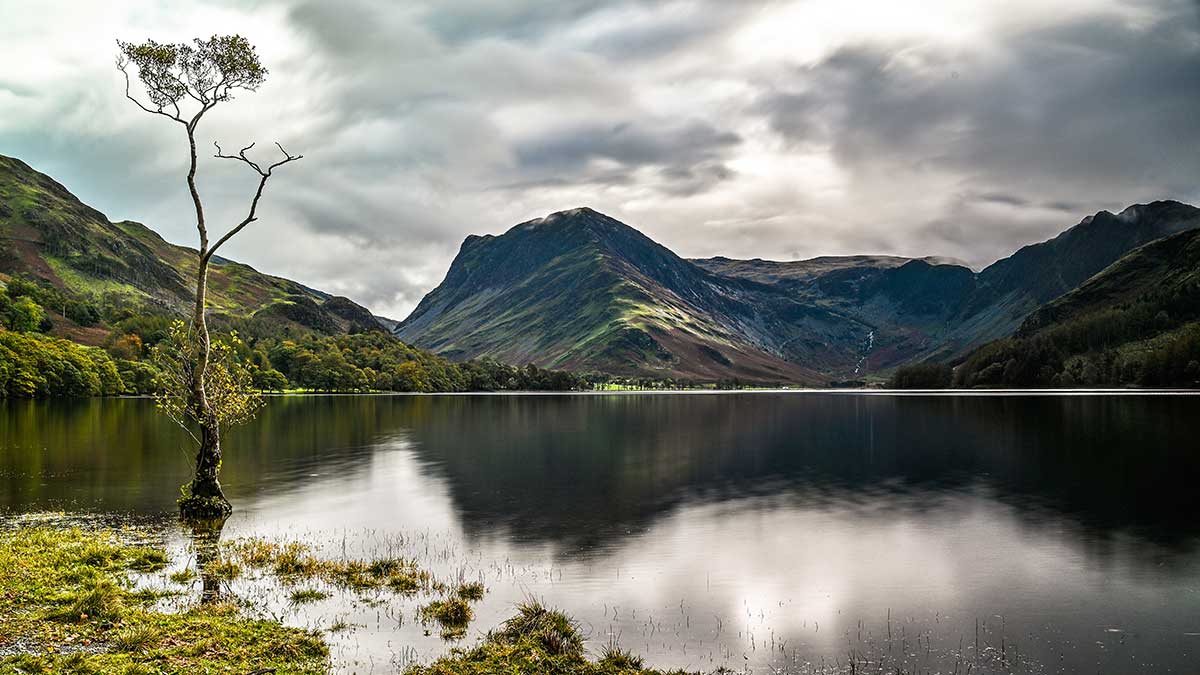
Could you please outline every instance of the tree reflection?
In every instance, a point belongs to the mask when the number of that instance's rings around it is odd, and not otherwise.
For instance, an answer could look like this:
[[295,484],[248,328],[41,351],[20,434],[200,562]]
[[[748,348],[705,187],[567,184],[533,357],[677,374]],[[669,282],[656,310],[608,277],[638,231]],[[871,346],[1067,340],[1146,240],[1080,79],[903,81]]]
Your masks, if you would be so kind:
[[198,571],[202,583],[201,604],[215,604],[231,594],[227,591],[222,593],[221,554],[220,538],[226,522],[225,518],[218,519],[200,519],[184,521],[185,526],[189,527],[191,532],[191,541],[196,560]]

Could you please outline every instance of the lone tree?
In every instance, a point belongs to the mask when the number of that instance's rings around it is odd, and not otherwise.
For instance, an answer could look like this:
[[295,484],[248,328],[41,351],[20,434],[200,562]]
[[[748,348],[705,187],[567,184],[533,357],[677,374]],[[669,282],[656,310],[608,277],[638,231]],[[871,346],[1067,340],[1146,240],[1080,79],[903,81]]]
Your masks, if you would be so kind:
[[[222,454],[220,442],[221,426],[246,420],[252,416],[258,400],[228,348],[218,343],[216,360],[205,316],[208,266],[220,247],[257,219],[257,208],[273,170],[302,158],[275,144],[284,157],[268,165],[247,156],[254,143],[233,154],[226,154],[217,143],[215,157],[241,162],[258,174],[258,184],[246,216],[211,244],[202,201],[196,186],[197,155],[196,130],[203,117],[217,105],[233,100],[235,91],[254,91],[263,83],[268,72],[259,59],[253,45],[239,35],[194,39],[192,43],[164,44],[149,40],[140,44],[118,41],[117,67],[125,77],[125,96],[144,111],[180,123],[186,135],[190,162],[185,180],[194,206],[199,243],[195,298],[190,324],[173,331],[170,353],[159,352],[179,367],[167,370],[159,396],[159,407],[191,432],[188,421],[199,428],[194,476],[179,504],[184,518],[221,518],[232,510],[220,487],[219,476]],[[131,66],[144,87],[146,103],[131,91]]]

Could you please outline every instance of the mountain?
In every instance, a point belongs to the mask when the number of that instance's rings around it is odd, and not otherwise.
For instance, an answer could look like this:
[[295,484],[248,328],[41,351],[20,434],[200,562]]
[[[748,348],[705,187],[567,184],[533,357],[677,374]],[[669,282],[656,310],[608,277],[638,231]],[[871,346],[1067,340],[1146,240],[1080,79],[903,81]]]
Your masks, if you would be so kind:
[[959,359],[980,345],[1013,332],[1030,312],[1080,285],[1129,251],[1151,241],[1200,226],[1200,210],[1172,201],[1133,206],[1118,214],[1099,212],[1050,240],[1026,247],[976,273],[958,261],[938,257],[832,256],[788,262],[718,258],[684,260],[627,225],[584,207],[519,224],[501,236],[468,236],[445,278],[395,330],[400,338],[452,358],[495,357],[509,362],[647,376],[809,383],[866,377],[913,361]]
[[[860,255],[835,257],[831,256],[788,262],[754,260],[746,261],[717,258],[693,260],[698,266],[723,276],[754,280],[767,285],[801,306],[822,308],[841,317],[854,327],[854,341],[841,349],[840,358],[825,364],[826,371],[838,377],[858,377],[909,361],[934,345],[942,345],[955,317],[975,288],[975,274],[962,263],[950,259]],[[789,359],[806,359],[807,355],[796,349],[799,343],[784,344],[784,356]]]
[[1102,211],[1089,217],[1050,240],[1027,246],[987,267],[977,275],[974,290],[954,318],[955,326],[947,336],[944,344],[931,351],[930,356],[943,358],[960,356],[972,347],[1012,333],[1030,313],[1042,305],[1072,290],[1137,247],[1166,236],[1200,227],[1200,209],[1174,201],[1159,201],[1148,204],[1130,206],[1118,214]]
[[[0,282],[19,275],[47,283],[72,300],[87,303],[121,303],[148,312],[185,316],[194,293],[193,280],[197,262],[197,250],[168,243],[148,227],[132,221],[111,222],[105,215],[81,202],[63,186],[17,159],[0,155]],[[384,329],[366,308],[345,298],[332,296],[286,279],[264,274],[246,265],[214,257],[208,284],[209,313],[215,326],[238,324],[240,328],[273,332],[312,332],[329,335]],[[56,332],[81,342],[96,344],[108,334],[66,308],[49,307]]]
[[955,372],[956,382],[963,386],[995,385],[1018,386],[1125,385],[1200,386],[1200,228],[1169,235],[1134,250],[1082,284],[1030,313],[1013,336],[987,344],[973,352]]
[[[818,383],[824,380],[810,365],[786,361],[775,348],[781,332],[772,312],[759,311],[757,301],[771,302],[770,289],[758,283],[715,275],[679,257],[627,225],[587,208],[580,208],[521,223],[500,236],[470,236],[464,242],[443,283],[427,295],[395,331],[400,339],[456,359],[490,356],[503,361],[566,369],[595,370],[625,375],[708,379],[739,378],[758,381]],[[815,334],[841,322],[820,309],[811,309]]]

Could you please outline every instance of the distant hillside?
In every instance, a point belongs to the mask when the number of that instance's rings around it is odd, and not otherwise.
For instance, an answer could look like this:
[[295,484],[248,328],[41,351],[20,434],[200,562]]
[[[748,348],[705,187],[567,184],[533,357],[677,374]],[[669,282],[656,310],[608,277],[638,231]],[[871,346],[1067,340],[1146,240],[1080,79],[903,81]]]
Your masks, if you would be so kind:
[[1098,212],[1053,239],[1027,247],[977,273],[956,261],[933,257],[915,259],[891,256],[831,256],[791,262],[715,258],[686,261],[627,225],[589,209],[575,209],[520,224],[499,237],[468,237],[444,280],[395,331],[399,337],[452,358],[489,356],[517,363],[629,374],[705,379],[740,378],[754,381],[806,383],[862,379],[914,361],[958,359],[980,345],[1013,332],[1032,310],[1074,288],[1141,244],[1200,226],[1200,210],[1174,201],[1133,206],[1118,214]]
[[[183,316],[192,296],[197,255],[196,250],[171,244],[145,226],[132,221],[110,222],[105,215],[81,202],[60,184],[17,159],[0,155],[0,282],[17,274],[47,283],[75,302],[122,302],[139,312],[155,312]],[[316,291],[296,282],[258,272],[251,267],[224,259],[216,259],[209,276],[209,310],[215,326],[232,325],[269,332],[309,332],[331,335],[383,329],[368,310],[347,299]],[[98,344],[107,333],[63,308],[49,307],[56,333],[83,343]]]
[[1051,240],[1024,247],[1012,255],[985,268],[976,278],[975,289],[954,319],[956,325],[943,343],[928,354],[937,358],[953,358],[984,342],[1011,334],[1033,310],[1075,288],[1137,247],[1166,236],[1200,227],[1200,209],[1174,201],[1159,201],[1148,204],[1131,206],[1116,215],[1104,210],[1088,217]]
[[976,350],[955,372],[955,381],[961,386],[1044,386],[1109,385],[1200,386],[1200,230],[1193,229],[1160,239],[1135,250],[1073,290],[1030,313],[1014,336],[996,341]]
[[[953,320],[975,288],[975,274],[963,264],[949,259],[931,257],[914,259],[892,256],[860,256],[830,256],[791,262],[752,260],[746,261],[717,258],[692,261],[701,267],[724,276],[758,281],[781,293],[791,302],[803,307],[820,308],[837,315],[856,327],[853,343],[842,346],[843,360],[826,364],[826,371],[835,377],[856,378],[891,368],[944,343],[954,324]],[[803,359],[807,356],[787,343],[783,346],[787,359]]]

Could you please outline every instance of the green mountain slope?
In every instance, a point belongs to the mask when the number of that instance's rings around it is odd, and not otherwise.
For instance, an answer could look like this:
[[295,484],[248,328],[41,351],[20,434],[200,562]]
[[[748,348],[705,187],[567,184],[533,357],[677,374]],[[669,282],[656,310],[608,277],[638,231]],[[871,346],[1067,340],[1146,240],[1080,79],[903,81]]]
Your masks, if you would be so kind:
[[[766,286],[715,276],[684,260],[627,225],[589,209],[577,209],[522,223],[500,236],[468,237],[441,285],[426,296],[410,316],[396,327],[397,337],[456,359],[487,356],[514,363],[533,363],[543,367],[602,371],[625,375],[706,379],[736,378],[762,382],[821,383],[814,369],[784,360],[772,347],[782,333],[773,315],[755,308]],[[841,320],[814,309],[813,316],[826,328]]]
[[965,386],[1123,385],[1200,386],[1200,230],[1190,230],[1161,239],[1136,249],[1074,289],[1031,313],[1012,337],[998,340],[975,351],[955,372],[956,383]]
[[[48,283],[65,297],[85,301],[127,304],[136,311],[184,316],[192,296],[197,257],[196,250],[168,243],[143,224],[130,221],[110,222],[104,214],[84,204],[60,184],[17,159],[0,155],[0,281],[18,275]],[[269,332],[313,332],[330,335],[382,329],[369,311],[345,298],[334,297],[292,281],[262,273],[240,263],[219,258],[209,272],[209,311],[216,327],[232,325]],[[84,343],[97,343],[107,332],[82,325],[63,308],[49,307],[57,333]]]

